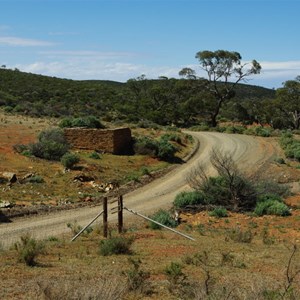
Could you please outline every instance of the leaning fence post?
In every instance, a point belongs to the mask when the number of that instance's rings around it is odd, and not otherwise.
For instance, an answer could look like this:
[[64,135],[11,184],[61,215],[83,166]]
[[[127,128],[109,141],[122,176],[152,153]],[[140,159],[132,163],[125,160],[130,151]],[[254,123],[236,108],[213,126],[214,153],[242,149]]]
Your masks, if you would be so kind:
[[106,196],[103,200],[103,235],[106,239],[108,235],[108,223],[107,221],[108,217],[107,206],[108,200]]
[[123,231],[123,197],[124,196],[120,195],[118,201],[118,231],[120,235]]

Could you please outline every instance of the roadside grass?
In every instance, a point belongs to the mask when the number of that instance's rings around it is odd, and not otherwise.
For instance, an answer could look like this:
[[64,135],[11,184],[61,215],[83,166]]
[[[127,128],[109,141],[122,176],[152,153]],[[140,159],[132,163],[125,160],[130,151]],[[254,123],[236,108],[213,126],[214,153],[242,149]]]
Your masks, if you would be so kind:
[[[1,273],[0,290],[0,299],[34,299],[47,294],[60,299],[55,291],[60,290],[62,296],[66,296],[69,289],[69,296],[80,295],[84,300],[84,293],[90,291],[89,297],[104,297],[109,290],[109,295],[122,294],[121,299],[173,299],[177,297],[184,299],[203,299],[216,298],[223,291],[227,295],[231,294],[236,299],[269,299],[262,296],[267,293],[283,294],[288,282],[286,274],[289,260],[293,259],[289,272],[291,279],[300,269],[300,253],[299,248],[291,259],[292,248],[297,239],[284,239],[280,230],[273,237],[272,243],[267,243],[263,240],[272,233],[265,230],[266,223],[257,222],[257,226],[249,222],[245,222],[240,226],[253,232],[253,238],[248,244],[226,238],[226,231],[237,226],[233,220],[229,223],[225,223],[221,220],[214,224],[205,223],[205,235],[199,234],[196,224],[188,222],[178,227],[181,232],[186,232],[186,225],[190,225],[187,233],[195,238],[195,243],[166,230],[156,231],[149,229],[147,222],[131,220],[125,223],[127,231],[122,236],[133,240],[130,254],[99,256],[99,241],[104,240],[96,227],[90,234],[78,238],[75,242],[70,242],[71,233],[62,237],[51,238],[44,241],[45,252],[38,257],[39,264],[33,268],[17,260],[16,249],[1,251],[0,269]],[[291,285],[291,290],[295,295],[299,295],[299,273]],[[117,237],[117,232],[113,229],[112,236]],[[105,299],[118,299],[107,295]],[[183,295],[188,295],[193,298],[188,298]],[[283,299],[293,299],[287,296]],[[272,228],[269,224],[268,231]]]

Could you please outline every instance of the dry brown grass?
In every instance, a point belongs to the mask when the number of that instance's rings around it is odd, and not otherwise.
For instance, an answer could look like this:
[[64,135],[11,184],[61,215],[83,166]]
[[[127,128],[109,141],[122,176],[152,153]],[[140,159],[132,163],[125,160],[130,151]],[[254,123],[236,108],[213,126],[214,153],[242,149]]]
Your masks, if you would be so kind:
[[[256,234],[250,243],[239,243],[226,238],[225,229],[222,225],[217,228],[211,227],[207,222],[204,235],[199,234],[198,228],[190,223],[182,224],[179,229],[196,238],[196,242],[190,241],[164,230],[160,231],[154,231],[146,228],[145,223],[134,220],[124,220],[127,227],[126,236],[130,236],[135,239],[132,246],[133,254],[129,255],[115,255],[103,257],[99,255],[99,241],[101,237],[96,229],[88,236],[78,238],[75,242],[70,243],[70,236],[63,237],[46,242],[46,254],[39,256],[37,268],[28,267],[17,261],[15,250],[1,252],[0,273],[1,271],[0,294],[0,299],[299,299],[300,274],[295,277],[290,293],[281,298],[288,283],[287,276],[287,265],[294,247],[290,241],[281,242],[278,236],[271,245],[264,243],[262,235]],[[144,277],[146,289],[130,290],[128,286],[128,270],[133,270],[129,258],[141,261],[140,269],[150,274],[150,278]],[[173,262],[180,264],[184,275],[181,280],[177,281],[176,286],[170,289],[170,281],[164,270]],[[290,275],[296,274],[300,267],[300,253],[298,249],[291,262]],[[278,298],[266,298],[273,293],[277,293]],[[114,229],[112,235],[118,235]]]

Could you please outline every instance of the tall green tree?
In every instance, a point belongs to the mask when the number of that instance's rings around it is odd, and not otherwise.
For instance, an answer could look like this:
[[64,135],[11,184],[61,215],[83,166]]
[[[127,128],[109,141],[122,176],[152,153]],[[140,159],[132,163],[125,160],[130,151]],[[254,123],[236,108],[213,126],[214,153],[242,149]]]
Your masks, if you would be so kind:
[[284,118],[286,118],[293,129],[300,129],[300,76],[296,76],[295,80],[290,80],[285,82],[282,88],[277,89],[276,94],[276,99],[277,105],[279,109],[282,113]]
[[[205,50],[196,53],[196,59],[199,59],[200,67],[206,73],[207,77],[205,87],[206,91],[207,107],[210,118],[210,122],[213,127],[217,127],[217,118],[220,112],[222,105],[227,101],[231,99],[235,96],[235,88],[238,83],[242,81],[246,81],[249,76],[260,73],[261,67],[259,63],[255,60],[250,63],[242,63],[242,57],[238,52],[222,50],[212,51]],[[185,76],[190,79],[190,78],[195,76],[195,71],[189,68],[183,68],[178,75]]]

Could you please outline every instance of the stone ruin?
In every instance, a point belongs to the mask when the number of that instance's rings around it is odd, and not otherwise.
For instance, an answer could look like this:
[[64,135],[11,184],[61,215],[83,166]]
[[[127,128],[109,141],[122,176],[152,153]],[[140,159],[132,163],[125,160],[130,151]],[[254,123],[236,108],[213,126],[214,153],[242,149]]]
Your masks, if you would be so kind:
[[71,144],[74,149],[93,150],[100,152],[105,152],[115,154],[130,154],[132,146],[132,141],[131,130],[128,128],[106,129],[98,129],[76,128],[64,128],[64,134],[66,139],[69,144]]

